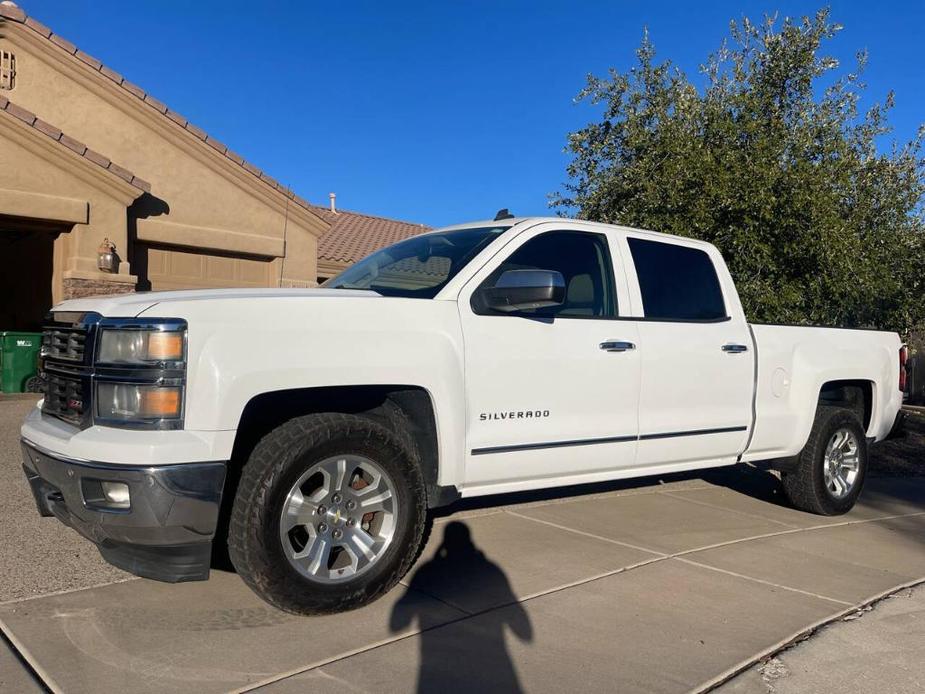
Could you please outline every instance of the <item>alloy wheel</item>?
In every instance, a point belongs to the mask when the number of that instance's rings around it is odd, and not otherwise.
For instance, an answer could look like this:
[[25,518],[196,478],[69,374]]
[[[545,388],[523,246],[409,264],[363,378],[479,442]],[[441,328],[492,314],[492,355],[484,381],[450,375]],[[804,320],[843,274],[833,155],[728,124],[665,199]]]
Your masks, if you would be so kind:
[[353,578],[369,570],[382,556],[391,544],[395,531],[398,514],[395,487],[386,472],[374,461],[359,455],[341,455],[328,458],[317,463],[303,473],[287,494],[280,517],[280,541],[289,562],[306,578],[321,583],[335,583]]
[[850,493],[857,479],[860,467],[860,456],[859,443],[854,432],[847,428],[838,428],[831,437],[826,448],[823,462],[824,482],[829,493],[836,499],[842,499]]

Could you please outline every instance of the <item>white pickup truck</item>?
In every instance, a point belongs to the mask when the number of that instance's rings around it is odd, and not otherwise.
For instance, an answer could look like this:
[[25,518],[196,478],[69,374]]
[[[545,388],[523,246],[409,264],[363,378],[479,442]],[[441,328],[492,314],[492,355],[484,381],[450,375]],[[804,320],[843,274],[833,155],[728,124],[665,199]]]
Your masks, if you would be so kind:
[[106,560],[135,574],[167,581],[207,579],[213,542],[226,544],[236,571],[265,601],[301,615],[337,611],[368,603],[394,586],[418,556],[429,509],[467,497],[767,461],[782,471],[783,489],[795,508],[834,515],[851,509],[864,483],[869,443],[886,439],[898,421],[902,401],[903,347],[896,333],[748,324],[721,253],[708,243],[628,228],[565,219],[512,218],[439,229],[377,252],[317,289],[177,291],[70,300],[55,307],[44,335],[45,397],[22,425],[24,467],[39,507],[95,542]]

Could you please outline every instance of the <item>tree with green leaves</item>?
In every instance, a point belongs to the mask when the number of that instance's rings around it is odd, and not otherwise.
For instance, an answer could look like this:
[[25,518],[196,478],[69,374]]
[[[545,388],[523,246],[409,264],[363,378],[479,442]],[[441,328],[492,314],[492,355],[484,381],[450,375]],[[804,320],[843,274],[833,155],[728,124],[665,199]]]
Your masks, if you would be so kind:
[[866,54],[859,54],[857,70],[846,72],[822,48],[840,29],[824,10],[798,21],[767,18],[763,23],[731,22],[731,38],[701,66],[703,85],[700,89],[669,61],[659,61],[646,33],[637,52],[638,64],[625,74],[612,69],[606,77],[591,76],[577,98],[603,108],[602,118],[569,135],[566,151],[572,154],[563,191],[552,196],[552,206],[587,219],[628,225],[707,240],[717,245],[727,259],[749,318],[754,321],[877,327],[906,333],[925,324],[925,160],[921,157],[925,128],[913,141],[884,153],[877,148],[877,140],[891,131],[887,118],[894,96],[860,114],[858,105],[865,86],[861,80]]

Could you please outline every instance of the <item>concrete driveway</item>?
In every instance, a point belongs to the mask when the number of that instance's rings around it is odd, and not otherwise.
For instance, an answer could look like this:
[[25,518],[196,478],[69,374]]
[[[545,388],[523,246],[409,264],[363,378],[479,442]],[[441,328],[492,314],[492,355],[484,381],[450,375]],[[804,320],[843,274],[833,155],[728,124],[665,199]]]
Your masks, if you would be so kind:
[[520,495],[455,508],[437,520],[420,562],[394,591],[370,607],[337,616],[301,619],[274,610],[255,597],[232,572],[214,571],[209,582],[170,585],[129,577],[103,564],[89,545],[54,520],[37,518],[19,468],[15,429],[30,402],[0,400],[0,525],[5,542],[0,550],[0,625],[7,640],[0,648],[0,688],[29,686],[27,665],[52,689],[70,692],[129,691],[403,692],[412,691],[636,691],[677,692],[713,686],[810,628],[851,611],[876,596],[925,579],[925,477],[872,478],[858,507],[846,516],[824,519],[783,507],[774,476],[749,468],[719,471],[697,477],[654,478],[559,492],[564,496]]

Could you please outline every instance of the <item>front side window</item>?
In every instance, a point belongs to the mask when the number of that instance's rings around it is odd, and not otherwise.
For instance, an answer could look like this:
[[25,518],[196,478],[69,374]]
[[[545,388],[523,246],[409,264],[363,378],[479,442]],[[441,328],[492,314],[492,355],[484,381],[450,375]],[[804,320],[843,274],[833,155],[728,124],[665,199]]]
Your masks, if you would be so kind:
[[474,228],[416,236],[383,249],[365,258],[322,285],[328,288],[355,289],[371,290],[383,295],[411,298],[432,298],[480,251],[509,227],[503,226]]
[[696,321],[711,321],[725,319],[727,315],[718,278],[713,263],[708,254],[699,249],[680,245],[630,237],[628,241],[636,271],[643,303],[645,317],[663,320]]
[[617,313],[611,260],[605,236],[599,234],[568,231],[557,231],[541,234],[526,242],[515,251],[482,283],[483,287],[494,286],[500,275],[509,270],[533,269],[558,271],[564,276],[566,290],[565,302],[560,305],[522,311],[518,314],[545,317],[615,317]]

